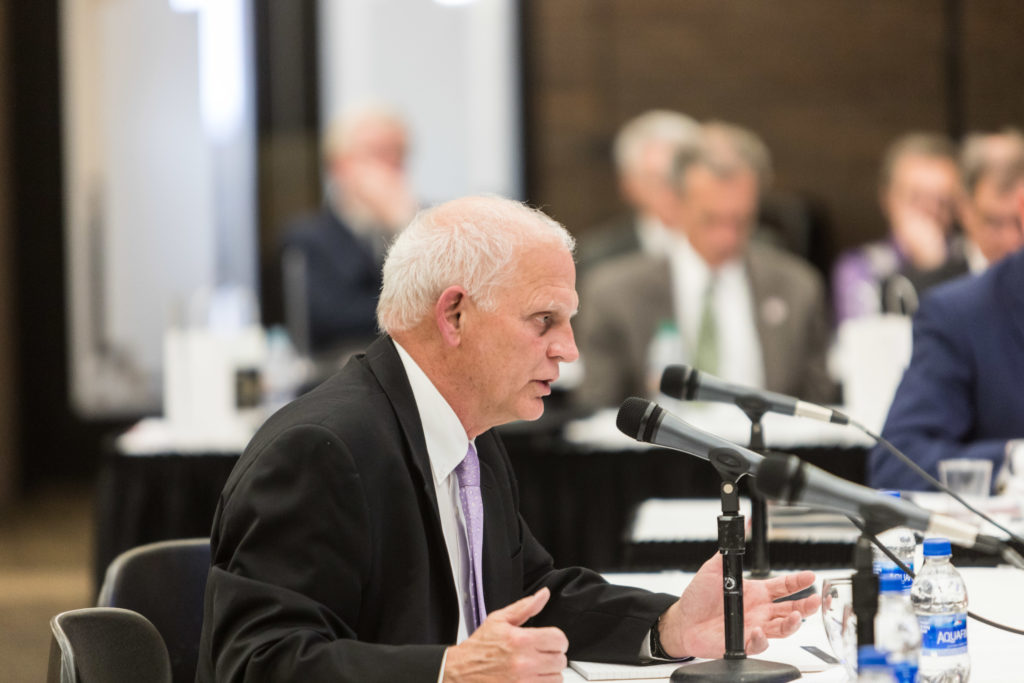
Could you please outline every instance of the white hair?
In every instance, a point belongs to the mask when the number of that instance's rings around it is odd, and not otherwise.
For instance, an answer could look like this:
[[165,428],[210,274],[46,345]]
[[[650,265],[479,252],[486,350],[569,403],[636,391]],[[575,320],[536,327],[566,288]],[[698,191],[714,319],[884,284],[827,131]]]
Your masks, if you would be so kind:
[[626,173],[634,166],[647,145],[654,143],[668,145],[674,148],[688,147],[696,144],[700,136],[700,125],[693,119],[683,114],[668,110],[651,110],[632,119],[622,126],[615,138],[613,145],[613,158],[620,174]]
[[575,240],[563,226],[540,211],[519,202],[495,196],[474,196],[455,200],[421,211],[392,243],[383,267],[383,285],[377,308],[378,325],[382,331],[392,334],[410,329],[428,315],[442,292],[452,285],[462,286],[477,305],[486,310],[494,310],[496,291],[513,277],[515,261],[525,249],[549,244],[573,252]]
[[763,192],[771,183],[773,174],[770,152],[760,137],[746,128],[720,121],[711,121],[702,125],[699,144],[691,148],[684,149],[677,153],[673,165],[673,182],[678,192],[684,192],[687,173],[696,166],[702,166],[720,178],[727,178],[745,170],[753,172],[757,178],[759,190]]
[[399,111],[386,103],[374,101],[366,101],[347,109],[330,122],[323,141],[321,151],[323,159],[326,163],[348,151],[359,134],[359,129],[368,124],[387,124],[405,132],[407,128],[406,122]]

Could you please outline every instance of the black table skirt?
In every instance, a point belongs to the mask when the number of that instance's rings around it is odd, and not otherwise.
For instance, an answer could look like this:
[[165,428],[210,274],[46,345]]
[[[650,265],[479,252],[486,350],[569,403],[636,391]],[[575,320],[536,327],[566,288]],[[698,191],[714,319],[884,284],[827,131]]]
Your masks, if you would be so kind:
[[99,474],[96,499],[96,531],[93,564],[94,589],[98,592],[107,566],[121,552],[146,543],[181,538],[209,536],[215,507],[226,480],[238,458],[238,454],[208,454],[196,455],[164,454],[141,456],[127,456],[111,452],[103,458]]

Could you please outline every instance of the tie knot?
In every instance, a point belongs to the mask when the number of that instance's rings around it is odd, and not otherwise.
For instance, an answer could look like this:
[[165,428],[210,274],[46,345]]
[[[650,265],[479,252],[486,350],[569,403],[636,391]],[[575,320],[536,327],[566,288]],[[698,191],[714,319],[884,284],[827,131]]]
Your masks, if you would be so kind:
[[480,469],[478,456],[474,446],[471,442],[470,444],[467,453],[455,470],[459,480],[459,484],[460,488],[480,486]]

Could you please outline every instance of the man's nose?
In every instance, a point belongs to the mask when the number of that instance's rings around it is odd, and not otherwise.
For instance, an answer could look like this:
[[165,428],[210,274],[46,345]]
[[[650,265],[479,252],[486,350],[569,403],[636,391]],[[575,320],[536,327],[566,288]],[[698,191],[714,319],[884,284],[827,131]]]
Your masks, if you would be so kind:
[[574,338],[571,326],[566,325],[566,330],[558,339],[553,342],[549,348],[549,356],[559,359],[562,362],[575,362],[579,357],[579,353]]

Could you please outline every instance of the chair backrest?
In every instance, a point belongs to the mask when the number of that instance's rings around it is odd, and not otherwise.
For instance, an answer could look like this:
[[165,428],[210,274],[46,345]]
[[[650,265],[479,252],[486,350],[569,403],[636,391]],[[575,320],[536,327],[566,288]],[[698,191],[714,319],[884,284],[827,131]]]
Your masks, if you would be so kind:
[[204,594],[210,563],[210,545],[208,537],[159,542],[137,547],[121,554],[108,567],[98,601],[99,606],[124,608],[138,612],[149,619],[163,638],[169,653],[174,683],[193,683],[195,676],[202,623]]
[[143,616],[130,610],[111,608],[92,607],[60,613],[50,620],[52,636],[47,679],[48,683],[134,683],[141,681],[156,683],[172,683],[171,670],[167,650],[156,628]]

